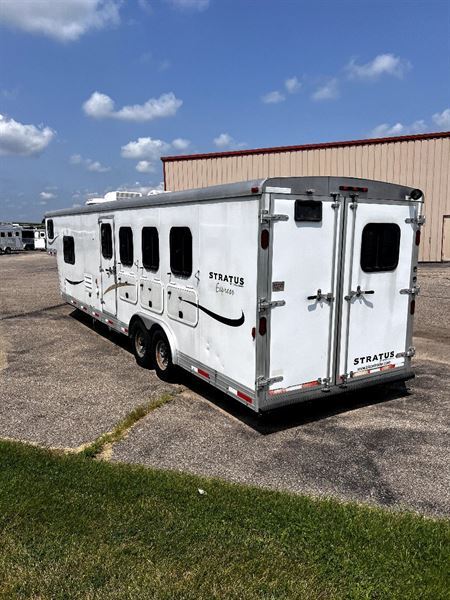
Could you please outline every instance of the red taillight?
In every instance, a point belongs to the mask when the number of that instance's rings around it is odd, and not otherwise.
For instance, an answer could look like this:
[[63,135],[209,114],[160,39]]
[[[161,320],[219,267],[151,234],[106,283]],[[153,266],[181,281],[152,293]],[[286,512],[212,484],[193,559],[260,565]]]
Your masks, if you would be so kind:
[[259,187],[255,186],[251,188],[251,193],[258,193],[259,191]]
[[210,378],[209,373],[201,369],[198,369],[198,374],[208,379]]
[[269,244],[269,230],[265,229],[261,231],[261,248],[265,250],[266,249],[268,248]]
[[413,298],[410,303],[410,314],[413,315],[414,315],[415,311],[415,306],[416,302]]
[[419,228],[416,232],[415,238],[415,242],[417,246],[420,244],[421,236],[421,231]]
[[255,340],[256,334],[256,329],[254,326],[251,331],[251,335],[253,340]]
[[262,336],[266,334],[267,330],[267,321],[266,317],[261,317],[259,321],[259,334]]
[[365,193],[368,192],[368,188],[366,187],[346,186],[342,185],[338,187],[340,191],[348,191]]

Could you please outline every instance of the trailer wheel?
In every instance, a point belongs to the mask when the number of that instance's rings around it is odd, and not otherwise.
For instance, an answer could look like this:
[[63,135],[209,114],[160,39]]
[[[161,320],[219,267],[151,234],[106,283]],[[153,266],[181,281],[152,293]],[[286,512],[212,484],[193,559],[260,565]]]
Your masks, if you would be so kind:
[[154,334],[152,339],[153,361],[155,370],[159,378],[167,382],[171,382],[174,380],[175,372],[175,367],[172,360],[172,356],[169,341],[163,331],[158,329]]
[[138,320],[134,324],[131,330],[130,335],[133,354],[138,365],[144,368],[150,368],[152,364],[152,353],[150,336],[148,331],[142,322]]
[[4,251],[6,255],[7,254],[11,254],[11,248],[7,247],[6,247]]

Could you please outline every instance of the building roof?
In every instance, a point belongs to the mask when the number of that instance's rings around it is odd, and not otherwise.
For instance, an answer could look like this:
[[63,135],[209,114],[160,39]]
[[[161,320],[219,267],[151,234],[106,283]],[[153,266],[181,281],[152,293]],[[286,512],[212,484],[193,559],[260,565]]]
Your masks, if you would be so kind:
[[177,155],[160,157],[162,161],[166,162],[201,159],[251,155],[258,154],[279,153],[297,151],[312,150],[353,146],[381,144],[433,139],[450,137],[450,131],[439,132],[402,136],[354,140],[287,146],[261,148],[219,152],[205,153],[186,155]]

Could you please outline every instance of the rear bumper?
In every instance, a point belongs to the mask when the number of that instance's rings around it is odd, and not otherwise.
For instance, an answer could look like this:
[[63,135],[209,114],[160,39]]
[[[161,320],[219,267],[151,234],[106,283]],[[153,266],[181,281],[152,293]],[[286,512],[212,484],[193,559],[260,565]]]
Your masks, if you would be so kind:
[[295,391],[275,396],[267,396],[264,403],[260,403],[259,410],[262,413],[277,408],[304,402],[311,400],[342,394],[362,389],[366,389],[385,384],[410,380],[414,378],[415,374],[412,368],[399,368],[392,371],[367,377],[350,380],[344,385],[331,386],[327,392],[320,388],[303,392]]

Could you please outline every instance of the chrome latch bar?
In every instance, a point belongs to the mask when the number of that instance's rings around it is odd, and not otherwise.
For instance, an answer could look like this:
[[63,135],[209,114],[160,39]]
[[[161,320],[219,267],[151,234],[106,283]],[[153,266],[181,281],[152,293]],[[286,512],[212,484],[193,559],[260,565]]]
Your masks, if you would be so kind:
[[257,378],[256,382],[256,386],[258,390],[260,390],[270,386],[271,384],[275,383],[280,382],[283,380],[283,376],[279,376],[270,378],[266,378],[263,376],[261,376]]
[[278,214],[270,214],[268,210],[262,210],[260,213],[260,222],[262,223],[267,222],[286,221],[290,220],[288,215]]
[[259,312],[267,310],[276,307],[280,306],[284,306],[286,303],[284,300],[268,301],[264,298],[265,299],[259,299],[258,302],[258,308]]
[[405,352],[401,352],[396,354],[396,358],[406,357],[407,358],[412,358],[416,353],[415,347],[412,347],[412,346]]
[[418,226],[421,226],[425,224],[426,220],[425,216],[423,215],[418,216],[420,217],[407,218],[405,219],[405,223],[410,224],[414,224]]
[[399,293],[402,294],[407,294],[413,296],[413,297],[419,294],[420,290],[420,286],[412,286],[414,287],[401,289]]
[[361,288],[359,284],[356,289],[357,290],[351,290],[348,295],[347,295],[343,298],[347,301],[349,301],[354,297],[360,298],[363,294],[364,295],[374,294],[376,292],[373,290],[361,290]]
[[322,289],[318,289],[316,294],[307,297],[307,300],[325,301],[332,302],[334,299],[333,293],[329,293],[323,294],[321,290]]

